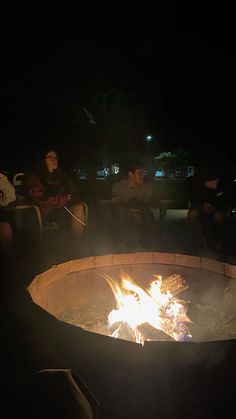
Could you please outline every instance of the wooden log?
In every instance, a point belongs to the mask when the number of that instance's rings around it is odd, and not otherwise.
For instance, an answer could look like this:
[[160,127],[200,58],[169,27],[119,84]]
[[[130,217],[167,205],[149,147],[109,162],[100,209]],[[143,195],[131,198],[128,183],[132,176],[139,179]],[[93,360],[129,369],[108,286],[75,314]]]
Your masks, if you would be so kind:
[[180,274],[174,274],[162,280],[162,284],[160,289],[162,293],[166,293],[168,291],[174,296],[182,292],[187,289],[188,289],[188,286],[186,282]]

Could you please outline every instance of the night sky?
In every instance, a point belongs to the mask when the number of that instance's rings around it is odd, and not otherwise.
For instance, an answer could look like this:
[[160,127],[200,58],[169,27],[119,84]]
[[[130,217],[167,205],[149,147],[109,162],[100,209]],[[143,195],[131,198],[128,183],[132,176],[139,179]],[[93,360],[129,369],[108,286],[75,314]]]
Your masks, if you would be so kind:
[[[1,15],[3,112],[1,137],[6,149],[2,164],[27,165],[32,156],[46,144],[57,144],[66,158],[78,165],[87,158],[92,163],[106,154],[115,157],[130,149],[142,149],[146,134],[153,134],[152,152],[157,153],[178,148],[189,148],[199,159],[203,155],[209,157],[214,155],[234,163],[235,121],[235,30],[233,10],[222,5],[209,8],[198,6],[183,7],[167,5],[160,7],[126,9],[115,5],[109,10],[104,11],[91,4],[87,8],[79,6],[57,6],[53,9],[29,6],[1,7]],[[93,115],[97,125],[91,124],[85,114],[84,107]]]

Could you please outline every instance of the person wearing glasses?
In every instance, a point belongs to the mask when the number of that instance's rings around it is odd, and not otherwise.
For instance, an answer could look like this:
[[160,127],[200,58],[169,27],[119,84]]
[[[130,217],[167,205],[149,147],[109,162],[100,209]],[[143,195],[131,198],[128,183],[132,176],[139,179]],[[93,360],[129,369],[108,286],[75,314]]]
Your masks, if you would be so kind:
[[39,207],[43,223],[46,224],[54,221],[57,225],[69,227],[76,236],[80,236],[83,234],[85,227],[85,210],[83,202],[80,200],[76,186],[73,181],[63,169],[59,165],[59,157],[57,151],[54,149],[48,149],[43,155],[40,163],[39,168],[36,172],[26,176],[25,185],[26,193],[33,203]]

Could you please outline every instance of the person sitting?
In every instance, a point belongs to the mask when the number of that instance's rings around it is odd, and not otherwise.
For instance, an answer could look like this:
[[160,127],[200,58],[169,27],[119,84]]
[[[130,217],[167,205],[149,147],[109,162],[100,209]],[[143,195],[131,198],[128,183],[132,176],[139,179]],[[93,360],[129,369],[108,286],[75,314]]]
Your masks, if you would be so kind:
[[39,207],[42,219],[44,225],[53,222],[60,226],[68,227],[76,237],[82,236],[85,230],[86,222],[85,208],[78,195],[77,188],[73,181],[69,176],[59,165],[59,157],[57,151],[53,148],[46,151],[43,155],[38,170],[25,176],[24,185],[27,196],[32,200],[30,201]]
[[7,207],[8,205],[16,200],[16,193],[15,189],[13,185],[9,180],[7,176],[7,172],[3,171],[5,170],[0,170],[0,207]]
[[115,218],[114,226],[115,228],[115,237],[121,244],[122,242],[127,250],[131,250],[142,249],[151,245],[153,236],[154,226],[154,218],[150,208],[150,203],[152,196],[152,187],[150,183],[144,182],[144,170],[141,163],[133,163],[126,171],[127,177],[113,184],[111,193]]
[[221,177],[217,171],[209,169],[205,173],[189,178],[189,201],[190,207],[188,211],[187,218],[191,226],[194,233],[192,239],[196,242],[192,244],[196,247],[199,245],[217,252],[221,250],[224,243],[226,222],[230,209],[230,198],[225,187],[224,186]]
[[14,223],[10,213],[5,210],[8,206],[16,201],[16,195],[15,188],[9,180],[7,176],[7,172],[1,170],[0,173],[0,246],[1,252],[3,256],[10,256],[12,252],[13,238],[14,227]]

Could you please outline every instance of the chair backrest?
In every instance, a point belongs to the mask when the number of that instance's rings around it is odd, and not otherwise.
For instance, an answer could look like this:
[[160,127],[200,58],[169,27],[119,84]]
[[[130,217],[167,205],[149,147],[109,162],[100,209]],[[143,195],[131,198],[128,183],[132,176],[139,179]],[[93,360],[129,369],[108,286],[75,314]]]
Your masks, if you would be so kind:
[[20,202],[25,202],[25,192],[24,181],[25,173],[23,172],[19,172],[15,174],[13,178],[12,183],[15,188],[17,198],[17,202],[22,203]]
[[16,173],[13,178],[13,182],[12,182],[15,187],[20,186],[22,186],[23,180],[23,176],[24,178],[25,173],[21,172],[17,173]]

